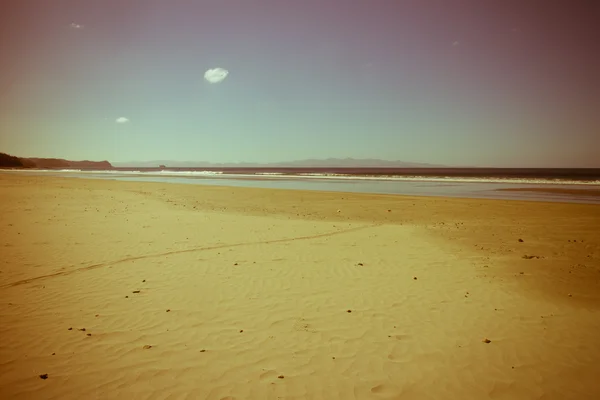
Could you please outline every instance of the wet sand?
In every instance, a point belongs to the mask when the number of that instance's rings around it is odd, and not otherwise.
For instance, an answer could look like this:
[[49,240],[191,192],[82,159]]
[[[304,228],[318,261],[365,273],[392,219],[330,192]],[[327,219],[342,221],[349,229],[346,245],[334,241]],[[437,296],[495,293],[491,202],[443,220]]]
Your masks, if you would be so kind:
[[502,189],[498,189],[498,191],[526,192],[559,194],[600,197],[600,189],[579,189],[575,188],[571,189],[563,188],[504,188]]
[[0,174],[0,247],[0,398],[29,399],[111,398],[302,399],[600,399],[600,341],[600,206],[592,205],[314,192],[58,178]]

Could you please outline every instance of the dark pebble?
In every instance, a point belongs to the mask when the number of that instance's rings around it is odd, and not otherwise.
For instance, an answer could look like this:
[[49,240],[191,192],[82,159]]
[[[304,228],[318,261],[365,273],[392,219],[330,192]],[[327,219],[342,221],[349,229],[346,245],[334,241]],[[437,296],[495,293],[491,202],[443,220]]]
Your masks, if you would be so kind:
[[40,378],[45,380],[46,379],[48,378],[48,374],[42,374],[38,376],[40,377]]

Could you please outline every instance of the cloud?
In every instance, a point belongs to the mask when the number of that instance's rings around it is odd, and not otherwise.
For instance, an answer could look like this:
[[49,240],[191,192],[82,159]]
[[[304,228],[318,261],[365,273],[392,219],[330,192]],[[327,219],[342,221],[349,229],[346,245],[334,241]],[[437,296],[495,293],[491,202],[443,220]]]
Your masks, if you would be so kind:
[[452,44],[452,46],[458,46],[459,45],[459,41],[454,41]]
[[121,124],[123,124],[129,122],[129,119],[124,117],[121,117],[117,118],[115,122]]
[[69,26],[70,28],[75,29],[82,29],[84,26],[80,24],[75,23],[71,23]]
[[209,69],[205,72],[204,77],[204,79],[210,83],[218,83],[224,80],[227,76],[229,72],[225,69],[221,68],[212,68],[214,69]]

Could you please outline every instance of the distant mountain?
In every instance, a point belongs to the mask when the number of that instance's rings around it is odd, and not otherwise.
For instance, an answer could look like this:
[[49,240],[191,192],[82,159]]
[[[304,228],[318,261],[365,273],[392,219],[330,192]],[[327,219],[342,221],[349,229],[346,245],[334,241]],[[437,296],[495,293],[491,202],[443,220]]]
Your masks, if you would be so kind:
[[50,169],[113,169],[112,165],[107,161],[90,161],[86,160],[82,161],[74,161],[62,159],[50,158],[22,158],[9,155],[4,153],[0,153],[0,167],[11,168],[27,168]]
[[283,167],[292,168],[313,167],[317,168],[321,167],[352,168],[425,168],[446,167],[443,165],[437,165],[433,164],[383,160],[377,159],[358,159],[348,158],[342,159],[331,158],[327,159],[311,159],[286,162],[268,163],[214,163],[199,161],[179,161],[159,160],[139,162],[130,162],[112,163],[116,167],[153,168],[157,168],[162,165],[172,168],[200,168],[204,167],[211,168],[219,167],[226,168],[240,168]]
[[370,167],[379,168],[396,168],[443,167],[445,166],[425,163],[418,163],[399,161],[395,161],[376,159],[359,159],[347,158],[343,159],[331,158],[326,159],[314,159],[302,160],[272,164],[273,166],[288,167],[349,167],[366,168]]

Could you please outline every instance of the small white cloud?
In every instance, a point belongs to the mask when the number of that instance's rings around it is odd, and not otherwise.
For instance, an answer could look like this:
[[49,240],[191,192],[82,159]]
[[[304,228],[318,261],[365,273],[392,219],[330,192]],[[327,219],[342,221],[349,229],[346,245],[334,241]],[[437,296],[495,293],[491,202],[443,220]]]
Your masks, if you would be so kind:
[[227,76],[229,72],[225,69],[221,68],[214,68],[206,71],[204,75],[204,79],[210,83],[218,83],[224,80]]
[[459,41],[454,41],[452,44],[452,46],[458,46],[459,45]]
[[82,29],[84,26],[80,24],[74,23],[69,24],[70,28],[75,29]]
[[116,119],[116,123],[123,124],[129,122],[129,119],[124,117],[120,117]]

